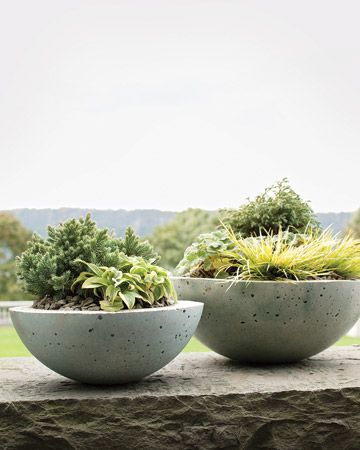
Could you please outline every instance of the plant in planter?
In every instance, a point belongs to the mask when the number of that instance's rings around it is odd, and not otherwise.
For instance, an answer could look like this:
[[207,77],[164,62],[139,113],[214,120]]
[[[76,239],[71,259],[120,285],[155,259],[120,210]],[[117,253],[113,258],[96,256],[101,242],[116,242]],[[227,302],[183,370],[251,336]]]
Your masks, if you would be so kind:
[[221,220],[233,229],[234,233],[239,233],[242,237],[246,237],[258,235],[269,232],[276,234],[280,229],[292,231],[298,233],[303,233],[312,230],[320,230],[320,224],[316,218],[314,212],[308,202],[304,201],[291,187],[287,179],[285,178],[271,186],[253,200],[248,202],[237,209],[225,209],[221,211]]
[[254,362],[279,362],[296,361],[318,353],[334,343],[355,323],[360,314],[360,241],[349,237],[339,238],[328,230],[321,232],[317,226],[303,227],[300,234],[291,223],[285,231],[274,216],[273,227],[246,237],[240,232],[234,232],[229,224],[209,235],[202,235],[186,252],[178,267],[179,278],[173,278],[179,298],[190,298],[204,302],[204,312],[196,333],[199,340],[218,353],[236,360]]
[[153,265],[138,257],[128,257],[122,254],[116,268],[103,266],[99,266],[79,260],[81,262],[88,266],[90,272],[82,272],[75,281],[73,286],[82,283],[80,288],[91,290],[94,296],[102,299],[100,302],[101,309],[105,311],[115,312],[127,308],[127,309],[168,306],[171,302],[176,300],[176,293],[165,269],[158,266]]
[[201,234],[195,242],[185,250],[184,258],[179,263],[176,269],[176,273],[179,275],[186,275],[191,277],[208,278],[221,278],[229,276],[220,269],[224,263],[221,257],[222,252],[226,250],[230,250],[234,248],[233,244],[225,229],[221,229],[210,233]]
[[157,262],[159,257],[147,241],[141,241],[131,228],[127,229],[124,239],[120,239],[109,233],[107,229],[99,229],[87,214],[86,218],[74,219],[69,220],[57,227],[48,227],[48,238],[44,239],[36,234],[29,243],[27,248],[18,259],[18,273],[20,280],[24,283],[26,291],[34,295],[39,299],[34,306],[40,309],[47,308],[51,309],[78,308],[100,308],[98,302],[93,302],[89,305],[85,305],[85,298],[88,304],[91,297],[86,298],[87,291],[79,287],[74,291],[73,282],[87,267],[85,262],[111,267],[116,267],[122,259],[122,255],[143,257],[151,262]]
[[19,276],[28,291],[38,297],[32,307],[19,307],[11,309],[11,315],[15,328],[30,352],[51,369],[72,379],[93,384],[112,384],[136,381],[164,366],[178,354],[190,339],[199,321],[203,305],[199,303],[184,301],[177,302],[174,288],[166,270],[154,264],[158,259],[150,244],[139,239],[130,228],[123,239],[117,238],[106,230],[98,228],[88,215],[85,219],[72,219],[56,227],[49,227],[47,240],[35,235],[18,261]]

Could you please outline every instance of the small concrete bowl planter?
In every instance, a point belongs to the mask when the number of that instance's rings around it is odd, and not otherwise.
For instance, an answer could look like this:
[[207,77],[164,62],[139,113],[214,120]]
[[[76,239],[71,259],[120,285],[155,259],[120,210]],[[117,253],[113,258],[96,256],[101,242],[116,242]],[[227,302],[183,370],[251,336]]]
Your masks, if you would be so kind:
[[164,307],[127,310],[116,312],[94,311],[54,310],[35,309],[31,307],[15,307],[10,310],[12,320],[15,328],[21,339],[31,353],[47,367],[64,376],[84,383],[104,385],[128,383],[137,381],[155,372],[166,365],[180,353],[194,333],[200,319],[203,307],[202,303],[187,301],[179,301],[173,305]]
[[316,354],[331,346],[355,324],[360,315],[360,281],[328,280],[288,282],[270,281],[232,281],[204,278],[174,277],[173,282],[179,299],[190,298],[204,303],[204,311],[195,335],[201,342],[217,353],[237,361],[260,363],[281,363],[298,361]]

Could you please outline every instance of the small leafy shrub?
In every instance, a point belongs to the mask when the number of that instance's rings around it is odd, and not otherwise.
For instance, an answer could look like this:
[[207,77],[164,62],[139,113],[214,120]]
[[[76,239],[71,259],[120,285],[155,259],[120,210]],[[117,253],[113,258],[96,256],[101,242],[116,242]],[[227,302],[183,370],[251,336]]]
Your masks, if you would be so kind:
[[260,195],[237,210],[222,210],[222,220],[223,228],[211,233],[201,235],[186,251],[176,270],[176,274],[194,277],[229,278],[236,280],[275,280],[354,279],[360,278],[360,241],[347,236],[341,239],[327,230],[321,231],[320,225],[308,203],[303,201],[291,188],[287,179],[283,179]]
[[[82,261],[85,261],[103,266],[116,267],[122,260],[123,251],[129,256],[142,256],[153,262],[158,261],[158,256],[148,242],[140,240],[131,229],[127,230],[124,239],[117,238],[104,229],[97,228],[96,224],[87,214],[86,218],[72,219],[65,222],[56,227],[48,226],[48,238],[44,239],[38,235],[34,235],[27,248],[18,259],[18,276],[25,286],[25,290],[39,298],[46,296],[57,300],[74,294],[71,288],[74,281],[87,267]],[[79,288],[77,294],[84,297],[85,292]]]
[[221,256],[222,252],[232,249],[234,246],[225,229],[220,229],[213,232],[201,234],[193,244],[188,247],[185,251],[183,259],[180,261],[175,271],[177,275],[188,275],[192,277],[211,278],[215,277],[220,278],[228,275],[218,269],[223,266],[224,262]]
[[264,236],[244,238],[238,237],[230,228],[226,228],[226,235],[231,244],[227,244],[225,248],[219,246],[219,251],[206,257],[202,256],[203,262],[198,261],[188,262],[188,276],[202,276],[202,268],[208,261],[212,261],[213,277],[228,277],[234,280],[271,280],[275,281],[329,279],[360,279],[360,240],[353,239],[349,236],[339,239],[328,230],[321,233],[294,234],[280,229],[277,235],[269,233]]
[[158,262],[160,258],[158,254],[154,249],[152,245],[146,240],[142,240],[137,236],[132,228],[128,227],[125,232],[124,239],[117,239],[118,250],[126,255],[131,256],[138,256],[143,258],[148,261],[153,263]]
[[303,201],[297,193],[291,188],[286,178],[267,189],[253,200],[241,206],[237,209],[226,209],[221,211],[223,222],[232,228],[235,233],[240,233],[242,237],[258,236],[262,233],[271,233],[276,234],[281,230],[289,230],[295,232],[302,233],[314,230],[320,230],[320,225],[316,218],[312,209],[307,202]]
[[88,271],[82,272],[74,282],[73,287],[81,284],[82,290],[90,290],[95,297],[99,297],[101,309],[108,311],[118,311],[125,308],[130,309],[138,307],[165,306],[176,300],[176,294],[167,272],[160,267],[153,265],[141,258],[137,257],[128,257],[123,254],[118,262],[117,267],[111,267],[101,266],[83,261],[78,261],[88,266]]

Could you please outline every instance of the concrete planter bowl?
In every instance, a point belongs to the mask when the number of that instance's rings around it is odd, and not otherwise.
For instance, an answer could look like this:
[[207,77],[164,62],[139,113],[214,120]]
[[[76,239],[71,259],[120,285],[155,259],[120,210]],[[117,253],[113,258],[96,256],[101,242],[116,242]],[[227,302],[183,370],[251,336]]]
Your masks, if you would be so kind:
[[229,281],[209,279],[176,277],[173,280],[179,299],[190,298],[204,303],[204,311],[195,335],[204,344],[217,353],[238,361],[261,363],[278,363],[298,361],[316,354],[331,346],[355,324],[360,314],[360,281],[320,281],[284,282],[256,281],[249,282],[239,281],[231,285]]
[[41,310],[28,307],[15,307],[10,310],[12,322],[22,341],[33,355],[47,367],[64,376],[82,382],[92,384],[119,384],[137,381],[163,367],[180,353],[194,333],[201,316],[203,304],[190,301],[180,301],[172,306],[116,312],[92,311]]

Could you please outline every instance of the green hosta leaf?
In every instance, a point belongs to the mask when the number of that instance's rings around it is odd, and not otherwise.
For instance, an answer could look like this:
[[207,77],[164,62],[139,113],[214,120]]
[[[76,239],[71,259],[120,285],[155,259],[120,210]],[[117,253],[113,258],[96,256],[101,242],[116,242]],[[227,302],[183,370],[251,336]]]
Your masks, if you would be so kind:
[[142,294],[140,295],[145,295],[145,297],[148,291],[147,287],[146,286],[141,284],[137,284],[136,286],[136,290],[140,293]]
[[113,285],[110,285],[106,287],[105,294],[106,300],[107,300],[112,304],[113,304],[119,292],[119,289]]
[[130,270],[130,274],[136,274],[141,276],[145,276],[147,272],[146,268],[144,267],[132,267]]
[[83,272],[78,276],[77,280],[81,281],[86,279],[87,278],[94,275],[92,274],[94,273],[87,272]]
[[119,297],[121,298],[128,308],[129,309],[133,309],[135,305],[136,299],[139,296],[137,292],[130,291],[127,291],[123,292],[119,292]]
[[156,302],[165,296],[164,288],[162,286],[158,285],[159,286],[155,286],[153,290],[153,295]]
[[103,273],[103,270],[97,266],[95,265],[97,264],[90,263],[86,263],[87,265],[92,271],[94,273],[98,276],[101,277]]
[[156,285],[163,285],[165,282],[165,277],[163,276],[155,276],[153,280]]
[[133,283],[138,284],[136,283],[141,283],[143,278],[139,275],[137,274],[127,273],[129,274],[124,274],[124,280],[127,280],[129,283]]
[[176,302],[176,294],[171,281],[166,270],[157,266],[151,264],[139,257],[128,257],[123,254],[117,268],[104,266],[99,268],[101,270],[101,276],[98,275],[100,271],[95,268],[93,264],[87,264],[91,272],[84,272],[80,274],[76,282],[82,282],[82,289],[91,289],[95,295],[100,293],[103,298],[101,305],[103,309],[110,311],[119,310],[126,306],[129,309],[133,309],[138,301],[144,301],[151,305],[156,301],[160,301],[165,298],[173,298]]
[[86,279],[82,285],[82,288],[85,289],[89,289],[98,288],[106,285],[105,281],[102,278],[98,277],[90,277]]
[[142,282],[143,276],[136,273],[128,273],[130,274],[125,274],[124,277],[125,279],[133,282],[140,283]]
[[115,301],[115,302],[111,304],[107,301],[106,300],[102,300],[101,302],[100,300],[100,306],[102,310],[109,312],[116,312],[122,310],[124,307],[123,303],[121,300]]
[[156,273],[153,271],[149,273],[144,277],[146,283],[152,283],[153,281],[156,277]]
[[112,278],[110,278],[114,280],[118,280],[122,279],[123,275],[123,272],[120,270],[114,270],[113,273],[111,273]]
[[141,297],[142,300],[150,305],[153,305],[154,304],[154,300],[152,297],[151,299],[146,296]]

